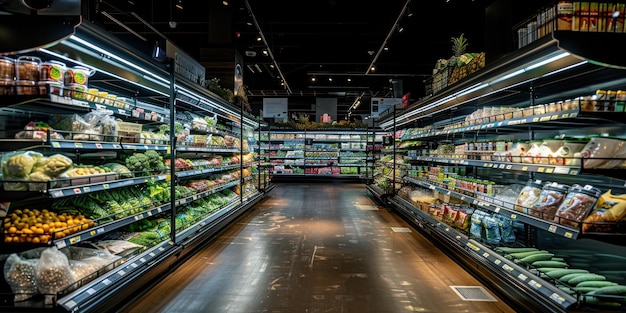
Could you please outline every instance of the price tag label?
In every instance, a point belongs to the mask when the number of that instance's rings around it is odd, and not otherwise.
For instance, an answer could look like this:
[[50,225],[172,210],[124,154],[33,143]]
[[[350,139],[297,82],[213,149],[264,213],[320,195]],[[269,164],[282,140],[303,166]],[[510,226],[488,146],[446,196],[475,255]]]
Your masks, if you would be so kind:
[[92,295],[96,293],[96,290],[92,289],[94,288],[89,288],[86,292],[88,293],[86,294]]
[[578,169],[572,169],[571,171],[570,169],[569,175],[578,175],[579,171]]
[[149,254],[151,257],[155,257],[155,253],[154,252],[150,252]]
[[547,168],[546,171],[546,173],[550,173],[549,174],[554,172],[554,168]]
[[486,258],[487,258],[491,255],[487,252],[484,252],[482,256]]
[[545,168],[543,167],[539,167],[537,170],[537,172],[541,173],[545,172]]
[[533,118],[532,121],[534,123],[539,122],[539,118]]
[[506,169],[509,170],[512,168],[512,164],[511,166],[510,164],[506,166]]
[[162,208],[160,207],[157,209],[157,213],[161,213],[162,212]]
[[121,270],[116,273],[120,276],[124,276],[126,274],[125,271]]
[[64,195],[62,191],[58,190],[60,191],[55,191],[51,194],[55,197],[62,197]]
[[136,268],[139,266],[135,263],[133,263],[132,262],[131,267]]
[[149,150],[151,148],[149,146],[145,145],[143,146],[145,150]]
[[118,108],[118,113],[124,115],[128,115],[126,111],[126,110]]
[[494,211],[495,213],[499,213],[500,211],[500,207],[495,207]]
[[152,212],[150,211],[148,211],[147,214],[148,217],[151,217],[152,216]]
[[81,236],[76,236],[69,239],[70,244],[75,244],[81,241]]
[[516,219],[517,215],[515,214],[511,214],[510,217],[512,219]]
[[111,282],[108,278],[103,280],[102,281],[103,284],[108,286],[109,284],[110,286]]
[[74,188],[73,190],[74,194],[81,194],[82,192],[80,188]]
[[135,221],[137,221],[141,219],[142,219],[142,217],[138,215],[135,215],[134,217]]
[[67,245],[65,241],[66,240],[61,240],[57,242],[56,243],[57,248],[61,249],[62,248],[66,247]]
[[96,143],[95,146],[97,149],[102,149],[103,147],[101,143]]
[[560,304],[564,303],[565,302],[565,298],[555,293],[553,293],[550,297],[551,299]]
[[541,117],[540,120],[541,122],[550,121],[550,116],[543,116],[545,117]]
[[524,281],[528,279],[528,277],[522,273],[521,273],[517,276],[520,280]]
[[88,186],[84,187],[83,186],[83,191],[87,193],[90,192],[90,187]]
[[523,171],[528,171],[528,167],[526,166],[524,166],[520,169]]
[[51,142],[52,147],[54,148],[58,148],[60,147],[60,143],[58,142]]
[[463,201],[465,200],[465,196],[461,196],[460,200]]
[[83,144],[80,142],[74,142],[75,149],[76,148],[83,148]]
[[109,189],[110,188],[109,184],[104,184],[102,185],[103,189]]
[[572,233],[568,231],[569,232],[565,232],[564,237],[569,238],[567,239],[571,239],[573,237],[573,233]]
[[569,113],[565,113],[561,115],[561,119],[562,117],[564,119],[569,117]]
[[495,259],[494,262],[496,265],[499,265],[503,262],[499,259]]
[[576,112],[572,112],[574,113],[570,113],[570,117],[572,118],[577,117],[578,113]]
[[510,272],[514,271],[514,268],[507,264],[505,264],[502,266],[502,270],[503,269]]
[[559,119],[558,113],[557,115],[553,115],[551,116],[551,120],[555,120]]
[[548,231],[552,233],[556,233],[557,229],[557,226],[552,224],[552,225],[549,226]]
[[533,287],[537,289],[540,289],[542,286],[543,285],[539,283],[534,280],[530,280],[528,284]]
[[140,262],[145,263],[146,262],[145,257],[144,259],[143,257],[139,259]]

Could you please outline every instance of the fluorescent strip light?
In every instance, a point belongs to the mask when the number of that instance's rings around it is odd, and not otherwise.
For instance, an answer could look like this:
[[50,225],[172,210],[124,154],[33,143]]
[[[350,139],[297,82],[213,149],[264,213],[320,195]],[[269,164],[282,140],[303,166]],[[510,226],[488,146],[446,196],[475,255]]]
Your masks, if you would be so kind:
[[492,81],[487,84],[492,85],[497,83],[511,78],[519,75],[525,72],[524,68],[516,71],[505,75]]
[[560,59],[570,55],[570,53],[566,52],[562,52],[557,55],[549,58],[547,59],[531,65],[525,68],[526,71],[528,71],[538,67],[542,66]]
[[69,38],[85,46],[112,58],[116,60],[121,63],[140,71],[144,73],[152,76],[157,79],[161,80],[166,83],[170,81],[153,73],[122,58],[112,53],[93,44],[75,35],[73,35]]
[[[43,48],[39,49],[39,51],[50,55],[57,59],[62,59],[76,64],[88,68],[97,70],[99,72],[115,78],[135,85],[153,92],[164,96],[168,96],[168,94],[163,92],[146,86],[133,81],[131,81],[125,78],[100,69],[96,69],[92,66],[83,63],[67,57],[51,51]],[[145,75],[142,77],[164,87],[168,87],[170,85],[164,84],[160,81],[156,80],[150,76]]]
[[460,97],[474,92],[482,89],[490,85],[484,83],[480,83],[478,84],[473,86],[458,93],[455,98],[459,98]]
[[588,63],[589,62],[585,60],[580,62],[563,68],[547,73],[542,76],[543,77],[549,76],[557,73],[577,67]]

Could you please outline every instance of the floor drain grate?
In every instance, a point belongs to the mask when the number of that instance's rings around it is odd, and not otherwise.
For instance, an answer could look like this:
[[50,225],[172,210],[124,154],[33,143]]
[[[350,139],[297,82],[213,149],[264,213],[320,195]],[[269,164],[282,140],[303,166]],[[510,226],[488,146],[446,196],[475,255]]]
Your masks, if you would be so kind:
[[496,302],[497,300],[491,295],[481,286],[450,286],[457,295],[464,301],[487,301]]
[[410,232],[412,231],[408,228],[402,227],[391,227],[392,231],[397,232]]

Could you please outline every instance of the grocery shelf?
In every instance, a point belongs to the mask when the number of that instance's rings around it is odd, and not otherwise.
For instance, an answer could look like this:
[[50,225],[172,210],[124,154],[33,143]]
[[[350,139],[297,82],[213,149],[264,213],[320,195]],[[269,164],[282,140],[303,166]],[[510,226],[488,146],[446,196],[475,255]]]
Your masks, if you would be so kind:
[[80,232],[71,235],[65,238],[53,240],[53,245],[60,249],[69,246],[82,242],[120,228],[135,222],[170,210],[171,208],[170,204],[166,204],[145,211],[137,214],[133,215],[104,224],[96,226]]
[[516,171],[551,174],[578,175],[580,174],[582,170],[581,166],[567,166],[543,164],[521,163],[500,162],[480,160],[470,160],[458,158],[451,158],[432,156],[418,156],[412,159],[419,161],[434,162],[444,164],[465,165],[493,169],[509,170]]
[[522,267],[507,259],[495,252],[463,234],[457,230],[438,220],[426,213],[416,208],[409,202],[397,196],[389,198],[389,202],[398,209],[420,228],[425,229],[431,235],[436,234],[441,237],[444,237],[447,243],[460,247],[468,257],[479,262],[498,274],[506,277],[528,292],[541,296],[543,300],[551,302],[551,304],[566,310],[572,307],[577,303],[576,298],[568,294]]
[[112,189],[147,183],[152,183],[160,181],[170,180],[170,175],[161,174],[163,175],[159,175],[140,177],[132,178],[106,182],[102,183],[83,185],[60,188],[52,188],[47,190],[47,193],[53,198],[57,198],[73,196],[89,193],[97,192]]
[[408,177],[403,177],[404,181],[441,193],[472,204],[495,213],[505,216],[513,220],[537,227],[539,229],[545,230],[556,235],[562,236],[569,239],[577,239],[580,234],[580,230],[558,224],[525,214],[514,210],[514,204],[504,202],[488,195],[477,193],[474,197],[444,188],[438,186],[432,183]]

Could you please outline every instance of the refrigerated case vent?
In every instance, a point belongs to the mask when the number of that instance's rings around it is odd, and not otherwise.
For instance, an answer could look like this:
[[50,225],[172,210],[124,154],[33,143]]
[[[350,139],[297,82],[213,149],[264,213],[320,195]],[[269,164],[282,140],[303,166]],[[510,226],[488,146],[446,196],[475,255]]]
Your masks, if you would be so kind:
[[491,295],[481,286],[450,286],[457,295],[464,301],[483,301],[496,302],[497,300]]

